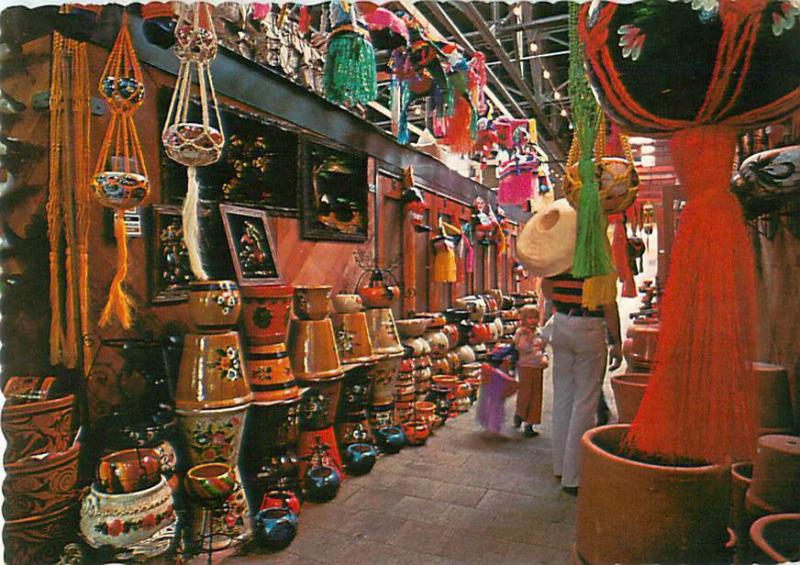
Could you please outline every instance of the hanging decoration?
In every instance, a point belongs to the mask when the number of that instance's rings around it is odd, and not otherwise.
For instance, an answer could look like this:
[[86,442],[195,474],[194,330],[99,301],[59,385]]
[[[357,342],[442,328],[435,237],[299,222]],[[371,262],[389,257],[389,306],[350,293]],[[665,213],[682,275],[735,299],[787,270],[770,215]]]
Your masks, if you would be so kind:
[[534,184],[538,174],[540,164],[536,154],[531,150],[529,145],[530,139],[527,127],[518,126],[512,136],[512,152],[510,158],[501,163],[497,168],[498,188],[498,203],[517,206],[523,206],[531,197]]
[[114,209],[114,232],[117,243],[117,270],[111,284],[107,301],[99,320],[101,326],[106,326],[114,315],[123,327],[127,330],[131,324],[131,310],[132,302],[123,285],[127,276],[127,239],[123,211],[136,207],[148,196],[150,187],[142,151],[132,113],[141,105],[144,95],[144,85],[138,61],[134,52],[127,26],[127,12],[123,12],[121,27],[100,79],[99,90],[109,107],[110,118],[91,182],[95,197],[103,206]]
[[[203,265],[200,242],[198,209],[200,188],[196,177],[196,167],[212,164],[220,158],[224,142],[218,104],[210,70],[210,66],[217,53],[217,38],[212,24],[209,6],[205,3],[198,3],[190,7],[184,7],[175,29],[175,52],[180,64],[175,87],[162,133],[162,142],[169,158],[187,167],[187,191],[182,210],[183,231],[192,270],[197,280],[209,280]],[[189,115],[195,79],[199,96],[201,122],[191,121]]]
[[376,67],[374,50],[367,30],[358,20],[356,3],[345,0],[332,0],[330,6],[330,14],[331,32],[327,47],[324,75],[324,96],[331,102],[347,106],[364,105],[374,100],[377,96]]
[[[755,283],[752,251],[739,206],[729,189],[736,144],[736,130],[774,123],[800,106],[800,68],[795,64],[800,37],[800,27],[773,26],[774,21],[784,21],[786,3],[757,0],[724,0],[692,3],[645,0],[632,5],[610,3],[583,5],[579,25],[589,76],[606,112],[627,131],[646,135],[671,135],[670,153],[687,200],[672,252],[669,277],[660,308],[661,322],[654,371],[625,443],[630,452],[657,456],[661,459],[724,462],[753,458],[756,445],[755,381],[752,369],[754,359]],[[764,82],[764,73],[780,64],[783,72]],[[690,73],[697,78],[690,82],[675,80]]]

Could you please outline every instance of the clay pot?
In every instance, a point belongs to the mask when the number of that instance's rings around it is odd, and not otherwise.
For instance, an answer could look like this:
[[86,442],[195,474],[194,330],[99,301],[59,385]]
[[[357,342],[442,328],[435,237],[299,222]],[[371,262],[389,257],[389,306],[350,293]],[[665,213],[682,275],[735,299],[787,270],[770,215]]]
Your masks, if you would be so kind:
[[372,287],[362,287],[358,289],[358,293],[361,297],[365,308],[390,308],[395,299],[399,298],[399,288],[393,286],[389,287],[380,285]]
[[468,345],[461,345],[456,348],[455,352],[458,357],[460,364],[462,368],[466,365],[474,363],[476,359],[474,350]]
[[374,308],[366,311],[367,325],[368,331],[373,348],[373,352],[378,355],[390,355],[403,354],[404,350],[400,342],[391,308]]
[[267,345],[283,343],[285,341],[290,315],[290,308],[294,289],[289,285],[258,285],[256,286],[246,286],[241,288],[244,330],[244,335],[249,345]]
[[385,427],[392,426],[394,423],[394,416],[393,401],[391,398],[387,400],[382,400],[379,402],[375,402],[370,406],[369,415],[369,422],[373,432],[373,434],[378,430]]
[[428,425],[422,420],[417,420],[412,422],[407,423],[402,426],[406,441],[409,445],[416,446],[420,446],[425,444],[430,434]]
[[283,343],[269,345],[253,346],[247,347],[246,362],[247,371],[254,402],[267,402],[287,400],[298,396],[300,392],[294,377],[286,347]]
[[346,421],[359,421],[367,416],[365,411],[370,395],[370,388],[369,367],[365,366],[358,366],[346,372],[342,385],[342,389],[340,397],[340,404],[337,411],[337,421],[341,422]]
[[306,497],[309,501],[320,503],[329,501],[336,497],[341,483],[341,476],[337,469],[326,466],[316,466],[308,469],[303,478],[303,483]]
[[402,341],[402,345],[408,350],[410,350],[411,356],[416,358],[421,356],[425,354],[427,342],[426,342],[421,338],[410,338]]
[[175,395],[175,404],[177,409],[190,410],[217,409],[248,404],[253,398],[242,357],[239,336],[236,330],[211,334],[189,334],[185,336]]
[[759,563],[773,562],[778,563],[797,563],[800,559],[800,513],[781,513],[760,518],[754,522],[750,530],[750,537],[752,544],[762,554],[754,557],[754,562]]
[[650,372],[653,365],[659,329],[659,320],[652,318],[639,318],[629,327],[626,333],[626,338],[623,344],[623,354],[626,361],[628,370],[632,372]]
[[343,452],[348,445],[355,444],[374,443],[374,439],[370,430],[367,420],[363,420],[354,422],[347,422],[337,423],[335,427],[335,433],[338,445]]
[[746,495],[746,504],[749,511],[756,516],[760,510],[766,510],[770,513],[791,512],[800,511],[800,454],[800,437],[785,435],[764,435],[759,438],[756,457],[754,464],[752,484]]
[[448,351],[445,356],[449,366],[450,372],[455,373],[459,372],[461,365],[461,360],[457,352],[453,351]]
[[78,459],[80,446],[76,441],[69,450],[62,452],[53,452],[49,454],[29,457],[5,466],[6,477],[2,487],[4,499],[2,510],[5,520],[17,520],[50,514],[76,501],[78,497],[76,486],[78,475]]
[[228,408],[214,410],[190,411],[176,410],[180,430],[185,442],[188,466],[195,466],[205,463],[222,462],[234,467],[237,463],[248,405],[241,405]]
[[429,319],[428,329],[441,329],[447,322],[445,315],[437,312],[418,312],[415,317],[425,318]]
[[482,298],[475,296],[469,296],[457,299],[454,304],[459,309],[467,310],[469,312],[469,316],[471,320],[478,322],[482,321],[486,311],[486,304]]
[[341,456],[337,444],[334,430],[332,426],[321,430],[305,431],[301,431],[298,443],[298,448],[297,453],[299,476],[304,477],[308,469],[314,466],[311,461],[318,438],[319,443],[327,447],[323,460],[323,464],[333,468],[340,474],[344,471]]
[[232,281],[194,281],[189,285],[188,306],[190,315],[194,324],[200,329],[211,331],[222,330],[233,326],[238,322],[241,306],[241,300],[238,285]]
[[438,329],[429,329],[423,334],[423,339],[427,341],[431,349],[431,355],[438,357],[441,357],[445,355],[449,349],[449,341],[446,335]]
[[731,491],[730,524],[738,540],[736,551],[741,563],[745,563],[749,544],[749,529],[752,522],[747,513],[745,505],[745,495],[752,482],[753,462],[736,462],[731,467]]
[[320,430],[332,426],[337,412],[344,373],[330,378],[305,381],[300,381],[301,385],[308,388],[300,403],[300,430]]
[[108,494],[115,494],[128,493],[139,490],[144,490],[156,485],[160,478],[160,462],[158,457],[153,451],[146,449],[129,449],[112,453],[101,458],[97,470],[97,485],[99,489]]
[[757,410],[759,425],[759,435],[774,434],[792,434],[794,424],[789,383],[786,369],[778,365],[757,362],[753,364],[757,384]]
[[114,548],[126,548],[150,538],[163,529],[174,524],[176,517],[173,507],[172,492],[163,476],[158,484],[146,490],[121,494],[108,494],[101,492],[94,484],[82,501],[80,516],[80,532],[88,544],[92,547],[110,546]]
[[301,320],[323,320],[330,314],[330,302],[329,297],[332,286],[318,285],[320,286],[296,286],[294,290],[294,296],[293,300],[295,316]]
[[338,294],[330,298],[335,311],[340,314],[350,314],[360,312],[362,308],[362,298],[357,294]]
[[360,476],[369,473],[372,469],[377,459],[377,451],[374,445],[361,443],[354,443],[347,446],[344,452],[345,464],[348,474],[355,476]]
[[581,439],[582,453],[576,524],[576,549],[581,559],[591,564],[632,563],[714,562],[719,559],[729,538],[727,530],[730,490],[730,473],[728,465],[713,465],[690,467],[677,467],[645,463],[618,455],[619,446],[630,426],[626,425],[611,425],[590,429]]
[[431,378],[435,386],[443,387],[452,392],[454,392],[457,387],[459,383],[458,377],[453,375],[435,375]]
[[430,320],[426,318],[409,318],[411,319],[396,320],[395,323],[400,336],[405,339],[421,337],[430,323]]
[[261,467],[267,463],[271,455],[281,452],[296,445],[299,437],[299,418],[301,397],[281,401],[265,403],[254,403],[250,405],[247,421],[243,436],[244,451],[247,455],[242,465],[249,471],[257,472]]
[[339,375],[343,372],[336,343],[333,325],[330,319],[322,319],[320,320],[292,320],[290,323],[287,343],[292,369],[297,380],[310,380],[326,378]]
[[433,402],[425,401],[416,401],[415,406],[416,418],[424,422],[428,425],[429,431],[432,430],[436,419],[435,412],[435,405]]
[[39,377],[37,376],[10,376],[2,390],[6,405],[15,405],[33,402],[38,402],[54,398],[56,394],[58,379],[52,376]]
[[626,374],[616,375],[611,377],[611,384],[614,395],[619,417],[619,424],[626,424],[632,422],[643,398],[650,377],[650,373],[624,373]]
[[396,385],[396,380],[398,373],[399,365],[402,360],[402,354],[395,354],[381,359],[371,367],[369,373],[371,382],[373,403],[380,402],[393,399]]
[[363,363],[373,361],[375,358],[364,312],[340,314],[336,316],[337,340],[337,347],[342,363]]
[[299,516],[301,509],[300,502],[297,497],[293,492],[284,490],[272,490],[265,493],[262,499],[259,507],[259,511],[271,508],[285,508],[289,510],[297,516]]
[[457,324],[446,324],[441,331],[446,337],[448,341],[448,349],[451,350],[457,347],[459,343],[459,330]]
[[5,547],[5,562],[25,564],[56,563],[62,554],[65,544],[74,538],[77,524],[77,503],[47,513],[21,519],[5,521],[3,529],[3,543]]
[[286,548],[290,545],[297,533],[298,522],[296,514],[287,508],[268,508],[260,511],[256,516],[257,536],[259,544],[268,549],[276,551]]
[[204,503],[221,502],[232,494],[236,485],[236,478],[233,470],[229,465],[222,463],[206,463],[190,468],[184,480],[186,491],[189,496]]
[[[210,550],[215,551],[226,548],[235,540],[245,539],[250,535],[251,527],[250,511],[237,467],[231,467],[234,484],[231,494],[224,501],[224,514],[213,513],[209,524],[205,525],[205,532],[203,528],[204,513],[198,509],[193,512],[191,524],[187,525],[191,542],[198,550],[206,552]],[[213,535],[213,539],[208,537],[210,531]]]
[[382,452],[389,454],[394,454],[399,452],[405,445],[405,435],[403,431],[400,427],[392,426],[381,428],[375,432],[377,443]]
[[72,443],[73,429],[74,394],[59,398],[16,405],[6,404],[2,410],[2,430],[7,443],[3,461],[8,464],[32,455],[66,451]]

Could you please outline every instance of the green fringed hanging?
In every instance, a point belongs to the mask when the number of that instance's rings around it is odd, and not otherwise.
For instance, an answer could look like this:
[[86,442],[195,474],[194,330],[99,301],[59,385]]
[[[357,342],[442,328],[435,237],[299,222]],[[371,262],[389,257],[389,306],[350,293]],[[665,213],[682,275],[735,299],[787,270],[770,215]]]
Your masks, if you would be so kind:
[[324,92],[327,99],[332,102],[349,106],[368,103],[377,97],[376,65],[373,47],[367,34],[356,28],[349,26],[343,26],[333,31],[328,43],[324,73]]
[[595,164],[593,158],[593,150],[600,111],[597,103],[590,89],[583,67],[583,49],[578,38],[577,27],[579,4],[573,1],[569,5],[569,40],[570,44],[569,67],[569,91],[572,109],[574,134],[577,145],[573,141],[573,150],[577,148],[578,168],[581,184],[577,214],[577,235],[571,275],[578,277],[603,276],[613,272],[613,264],[607,250],[606,220],[599,201],[598,186],[595,176]]

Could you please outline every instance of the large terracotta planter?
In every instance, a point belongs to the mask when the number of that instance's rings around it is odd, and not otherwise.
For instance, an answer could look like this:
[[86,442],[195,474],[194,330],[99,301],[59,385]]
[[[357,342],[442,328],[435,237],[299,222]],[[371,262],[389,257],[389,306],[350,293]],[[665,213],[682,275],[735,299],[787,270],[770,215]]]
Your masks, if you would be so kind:
[[253,403],[249,409],[249,413],[243,439],[243,468],[250,474],[258,472],[262,466],[266,465],[273,454],[279,453],[296,446],[299,435],[299,409],[301,397],[287,400],[267,403]]
[[319,286],[296,286],[294,289],[294,312],[298,319],[303,320],[322,320],[328,316],[330,312],[330,303],[329,296],[332,287],[321,285]]
[[576,548],[580,558],[591,564],[632,563],[660,563],[713,562],[721,557],[729,537],[727,530],[730,489],[730,472],[728,466],[716,465],[681,467],[648,464],[617,455],[618,447],[629,427],[625,425],[611,425],[588,430],[581,440],[582,453],[576,525]]
[[213,410],[192,411],[176,410],[180,430],[186,446],[187,467],[195,466],[203,463],[218,462],[224,462],[233,467],[237,464],[248,404],[228,408]]
[[633,372],[651,372],[653,364],[659,329],[659,323],[657,319],[651,318],[639,318],[628,328],[623,345],[623,354],[627,364],[628,371]]
[[222,331],[236,324],[240,315],[241,299],[238,286],[234,281],[195,281],[190,283],[188,301],[190,315],[195,325],[203,331]]
[[650,377],[650,373],[627,373],[611,377],[611,386],[614,393],[619,418],[618,422],[621,424],[631,423],[635,417],[637,411],[642,400]]
[[50,513],[17,520],[6,521],[3,528],[3,541],[5,548],[5,563],[32,564],[56,563],[62,553],[65,544],[75,538],[78,520],[78,505],[75,503]]
[[304,477],[305,474],[310,465],[310,460],[318,440],[322,445],[327,446],[327,453],[323,461],[324,465],[333,467],[339,472],[340,476],[343,474],[343,466],[333,426],[321,430],[305,431],[301,431],[298,446],[297,456],[299,461],[298,468],[300,477]]
[[767,363],[755,362],[754,369],[757,381],[757,410],[759,426],[759,435],[774,434],[792,434],[794,423],[789,384],[786,369],[781,366]]
[[800,562],[800,513],[782,513],[763,517],[754,522],[750,530],[750,538],[752,543],[761,555],[754,556],[754,562],[761,563],[771,562],[780,563],[795,563]]
[[351,421],[361,421],[366,415],[365,409],[370,398],[370,387],[369,366],[361,365],[348,370],[345,374],[342,384],[342,388],[336,420],[340,422]]
[[371,382],[373,403],[391,400],[393,400],[396,386],[396,379],[398,374],[400,362],[402,361],[402,353],[385,356],[375,363],[371,368],[369,373]]
[[175,396],[175,404],[177,409],[190,410],[217,409],[246,404],[253,400],[244,365],[238,333],[233,330],[219,333],[189,334],[185,336]]
[[286,337],[290,315],[293,292],[293,288],[288,285],[259,285],[257,286],[246,286],[241,288],[244,331],[245,337],[249,345],[267,345],[283,343]]
[[4,456],[5,464],[12,463],[30,455],[66,451],[72,443],[73,430],[74,394],[59,398],[16,405],[5,405],[2,410],[2,430],[7,443]]
[[297,397],[300,391],[294,378],[289,357],[284,343],[279,344],[248,346],[246,356],[246,365],[254,402],[266,402],[286,400]]
[[318,320],[292,320],[290,323],[287,344],[293,372],[297,380],[311,380],[331,377],[342,374],[342,368],[336,343],[333,325],[330,318]]
[[404,350],[401,344],[391,309],[387,308],[373,308],[366,311],[367,324],[368,330],[374,353],[380,355],[389,355],[402,354]]
[[5,466],[6,475],[2,488],[4,499],[2,511],[5,520],[17,520],[51,513],[76,501],[78,497],[76,486],[78,471],[78,459],[80,447],[77,441],[69,450],[62,452],[53,452],[45,456],[33,456]]
[[759,438],[751,486],[746,495],[746,504],[749,512],[755,517],[766,513],[795,512],[800,511],[800,441],[800,437],[785,435],[764,435]]
[[[335,323],[337,334],[337,348],[340,355],[341,362],[347,364],[368,362],[376,359],[369,334],[365,312],[358,311],[351,313],[343,313],[335,315]],[[345,295],[349,297],[358,295]]]
[[318,430],[332,426],[335,419],[339,402],[344,374],[340,374],[329,378],[304,381],[300,381],[301,385],[308,388],[300,403],[300,428],[305,431]]

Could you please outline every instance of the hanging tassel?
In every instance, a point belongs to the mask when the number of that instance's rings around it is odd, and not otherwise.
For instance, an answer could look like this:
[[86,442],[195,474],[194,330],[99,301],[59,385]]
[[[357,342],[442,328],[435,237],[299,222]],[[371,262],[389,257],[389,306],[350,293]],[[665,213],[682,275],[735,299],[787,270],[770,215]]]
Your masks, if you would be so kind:
[[473,119],[473,110],[468,100],[459,94],[455,100],[455,107],[452,115],[446,118],[446,133],[444,139],[444,144],[448,145],[452,151],[462,154],[469,154],[472,150],[475,133],[472,126],[478,124]]
[[626,446],[630,452],[652,454],[668,460],[686,459],[712,463],[752,460],[755,454],[757,431],[755,404],[755,379],[751,364],[754,360],[755,296],[755,271],[752,251],[739,204],[729,190],[730,174],[735,152],[736,136],[734,131],[712,126],[685,130],[675,134],[670,143],[671,156],[687,199],[672,252],[671,266],[661,307],[661,321],[654,370],[639,410],[626,439]]
[[201,252],[199,218],[199,186],[196,176],[196,168],[190,165],[187,169],[187,191],[182,210],[182,219],[183,231],[191,268],[196,279],[199,280],[208,280],[209,277],[204,268]]
[[131,309],[132,301],[123,288],[123,284],[127,276],[127,237],[124,219],[124,211],[116,210],[114,220],[114,232],[117,243],[117,270],[111,284],[107,302],[101,314],[99,321],[100,326],[106,326],[110,321],[112,315],[116,316],[124,330],[131,327]]
[[324,87],[325,97],[331,102],[348,106],[360,104],[364,105],[374,100],[377,96],[376,67],[374,51],[368,36],[353,26],[343,26],[333,32],[328,42],[324,72]]
[[617,274],[613,272],[611,274],[592,277],[585,279],[583,286],[582,299],[582,306],[589,310],[596,310],[602,306],[612,304],[616,301],[617,287]]

